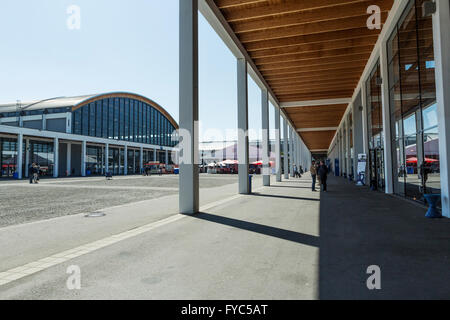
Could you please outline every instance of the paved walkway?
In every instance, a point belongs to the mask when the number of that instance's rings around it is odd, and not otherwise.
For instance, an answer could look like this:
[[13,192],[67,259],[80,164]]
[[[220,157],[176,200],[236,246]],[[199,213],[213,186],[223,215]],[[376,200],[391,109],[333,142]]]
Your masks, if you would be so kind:
[[[91,220],[75,216],[61,218],[32,224],[0,229],[0,241],[16,247],[0,251],[0,272],[16,268],[16,275],[23,273],[18,279],[0,286],[0,299],[301,299],[358,298],[367,299],[390,298],[450,298],[450,219],[430,221],[424,218],[424,209],[400,199],[356,187],[342,179],[330,178],[330,192],[323,194],[310,192],[310,180],[306,177],[300,180],[294,179],[268,187],[259,187],[253,196],[235,196],[236,185],[211,189],[203,194],[202,213],[194,216],[176,215],[176,196],[169,196],[164,200],[156,199],[109,210],[107,217]],[[369,291],[366,286],[366,268],[371,265],[381,266],[382,291]],[[67,290],[67,268],[72,264],[81,268],[81,290]],[[25,274],[21,266],[57,255],[61,260],[38,271]]]

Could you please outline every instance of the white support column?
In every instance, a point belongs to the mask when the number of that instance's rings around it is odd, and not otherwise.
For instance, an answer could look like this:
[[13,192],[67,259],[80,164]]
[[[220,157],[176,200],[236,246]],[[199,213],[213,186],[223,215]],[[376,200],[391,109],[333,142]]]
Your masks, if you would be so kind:
[[168,150],[165,150],[165,164],[168,165],[169,165],[169,154]]
[[72,147],[72,143],[68,142],[67,144],[66,157],[66,162],[67,166],[66,168],[68,177],[69,175],[70,177],[72,173],[71,162],[71,155],[72,155],[71,151]]
[[109,144],[107,144],[109,143],[105,144],[105,164],[104,162],[105,170],[105,174],[109,172]]
[[23,135],[21,132],[18,136],[17,145],[17,161],[16,165],[18,177],[18,179],[22,179],[23,177],[22,167],[23,159]]
[[120,171],[121,165],[121,160],[120,153],[121,149],[119,145],[118,151],[119,155],[118,160],[118,172],[119,176],[121,173],[121,169]]
[[281,140],[280,119],[280,109],[277,107],[275,107],[275,161],[276,175],[276,179],[277,183],[282,181],[281,160]]
[[367,95],[366,86],[364,83],[361,88],[361,95],[363,111],[362,112],[362,120],[363,130],[362,128],[363,134],[363,151],[367,156],[369,152],[368,139],[368,124],[367,117],[368,113],[367,112],[369,107],[367,104]]
[[393,193],[393,165],[391,135],[390,107],[389,82],[388,64],[386,44],[387,43],[383,42],[381,47],[380,58],[380,64],[382,83],[381,87],[382,99],[382,113],[383,121],[384,143],[384,159],[385,185],[385,191],[388,195]]
[[247,61],[240,57],[237,62],[238,108],[238,146],[239,178],[239,194],[246,194],[250,193],[249,178],[249,152],[248,129],[248,104]]
[[289,126],[289,132],[290,148],[289,153],[290,169],[290,173],[291,177],[294,177],[294,138],[293,131],[292,127]]
[[42,130],[46,130],[47,119],[47,115],[45,114],[43,114],[42,117]]
[[143,162],[143,156],[144,148],[142,147],[140,147],[140,160],[139,158],[140,164],[140,170],[139,174],[143,173],[142,172],[144,163]]
[[199,210],[199,182],[198,153],[199,148],[198,133],[198,23],[198,0],[179,0],[179,39],[180,61],[179,66],[180,70],[179,85],[179,108],[181,148],[180,169],[179,183],[181,192],[179,192],[179,212],[185,214],[196,214]]
[[54,160],[53,173],[53,177],[56,178],[59,176],[59,140],[56,136],[54,139]]
[[262,151],[262,160],[263,166],[262,164],[263,186],[270,186],[270,181],[271,175],[270,168],[269,145],[269,100],[268,93],[267,89],[262,89],[262,96],[261,100],[262,104]]
[[350,138],[350,130],[349,115],[347,115],[346,118],[345,122],[346,128],[346,153],[345,155],[347,160],[346,161],[346,169],[347,177],[348,179],[351,173],[351,157]]
[[125,176],[128,175],[128,145],[125,144],[124,149],[124,174]]
[[[82,142],[81,155],[81,176],[84,177],[86,176],[86,158],[87,148],[86,141],[84,141]],[[106,157],[107,159],[107,154]]]
[[133,162],[132,166],[133,166],[132,174],[135,174],[136,172],[136,151],[137,150],[133,149]]
[[439,147],[440,157],[440,169],[441,189],[442,199],[441,203],[443,216],[450,218],[450,146],[450,55],[450,39],[449,35],[450,15],[449,0],[436,0],[437,10],[433,17],[433,27],[434,47],[436,67],[436,89],[438,116]]
[[30,142],[28,138],[26,139],[25,140],[25,164],[24,168],[25,172],[25,177],[28,178],[29,176],[29,171],[28,169],[30,165]]
[[157,160],[157,149],[155,148],[153,152],[153,162],[156,162]]
[[288,125],[287,120],[283,118],[283,125],[284,125],[283,129],[284,131],[283,140],[284,168],[284,178],[288,180],[289,178],[289,148]]

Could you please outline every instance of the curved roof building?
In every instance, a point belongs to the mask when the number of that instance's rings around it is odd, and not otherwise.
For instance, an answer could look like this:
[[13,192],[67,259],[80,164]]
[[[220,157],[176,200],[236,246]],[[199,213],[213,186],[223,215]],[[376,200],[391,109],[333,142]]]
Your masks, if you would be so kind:
[[[157,103],[143,96],[127,92],[113,92],[109,93],[68,97],[59,97],[20,103],[0,104],[0,161],[2,168],[0,175],[9,177],[15,173],[27,175],[25,171],[31,161],[48,164],[48,172],[54,176],[67,175],[103,174],[111,170],[115,174],[139,173],[145,162],[158,161],[170,164],[168,152],[173,150],[176,144],[175,133],[179,126],[171,115]],[[17,153],[20,142],[10,138],[11,134],[22,135],[27,146],[25,154]],[[80,152],[79,164],[72,168],[72,150],[68,151],[69,147]],[[16,164],[11,168],[10,163],[18,163],[23,162],[22,171]],[[61,160],[61,150],[66,152],[64,164]],[[89,171],[91,161],[96,164]]]

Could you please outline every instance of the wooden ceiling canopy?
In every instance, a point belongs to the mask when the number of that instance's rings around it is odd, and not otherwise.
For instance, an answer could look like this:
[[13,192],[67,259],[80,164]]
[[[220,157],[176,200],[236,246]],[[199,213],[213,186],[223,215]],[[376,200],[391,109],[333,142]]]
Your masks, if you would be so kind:
[[[367,19],[371,16],[367,12],[369,6],[376,5],[381,9],[382,24],[384,23],[395,0],[213,0],[278,99],[280,103],[351,98],[380,33],[378,29],[370,30],[367,26]],[[342,104],[332,105],[324,105],[315,106],[287,107],[286,113],[300,132],[305,143],[310,150],[323,150],[328,148],[336,130],[329,130],[338,126],[347,106]]]

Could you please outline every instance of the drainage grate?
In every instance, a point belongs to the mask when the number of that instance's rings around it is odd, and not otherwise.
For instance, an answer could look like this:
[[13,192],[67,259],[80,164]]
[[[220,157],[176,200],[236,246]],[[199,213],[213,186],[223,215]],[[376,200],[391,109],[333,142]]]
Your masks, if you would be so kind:
[[93,218],[102,217],[106,216],[106,214],[102,212],[98,211],[97,212],[93,212],[86,215],[84,216],[88,218]]

